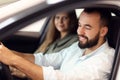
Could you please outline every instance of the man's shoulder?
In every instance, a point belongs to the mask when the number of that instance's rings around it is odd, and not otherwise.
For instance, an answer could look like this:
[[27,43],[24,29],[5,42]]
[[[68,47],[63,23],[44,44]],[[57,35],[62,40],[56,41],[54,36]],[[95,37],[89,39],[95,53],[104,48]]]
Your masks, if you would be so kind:
[[108,52],[115,52],[115,49],[110,46],[109,45],[108,41],[106,41],[105,46],[104,44],[105,48],[104,50]]
[[77,42],[75,42],[70,46],[78,46],[79,41],[75,41]]
[[74,50],[79,49],[78,43],[80,42],[78,41],[76,42],[74,42],[69,48],[69,49]]

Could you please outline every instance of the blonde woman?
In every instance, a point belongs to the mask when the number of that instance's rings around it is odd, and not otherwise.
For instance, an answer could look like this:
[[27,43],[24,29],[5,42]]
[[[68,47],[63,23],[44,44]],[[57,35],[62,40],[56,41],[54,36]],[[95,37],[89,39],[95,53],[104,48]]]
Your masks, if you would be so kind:
[[[51,18],[49,25],[50,25],[48,31],[46,35],[46,37],[42,45],[40,45],[40,46],[36,51],[35,53],[39,53],[40,52],[44,54],[53,53],[58,52],[63,49],[70,46],[73,43],[77,41],[78,41],[77,32],[78,25],[78,21],[76,16],[75,11],[71,11],[69,12],[62,12],[57,14]],[[26,78],[26,75],[23,73],[22,73],[18,70],[12,67],[10,67],[11,72],[12,70],[12,75],[14,75],[21,78]],[[31,57],[29,60],[31,61]]]
[[77,26],[78,22],[77,24],[77,18],[75,12],[76,11],[71,11],[69,12],[64,12],[58,13],[54,16],[52,17],[50,22],[50,26],[47,33],[45,40],[40,46],[35,53],[40,53],[38,52],[44,53],[44,54],[57,52],[69,46],[73,43],[77,41],[78,40],[76,34],[77,29],[78,25]]

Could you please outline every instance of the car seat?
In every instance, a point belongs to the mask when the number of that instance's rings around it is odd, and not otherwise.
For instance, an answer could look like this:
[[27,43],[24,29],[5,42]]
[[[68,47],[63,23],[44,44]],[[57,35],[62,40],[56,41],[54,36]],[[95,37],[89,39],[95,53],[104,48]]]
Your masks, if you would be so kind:
[[111,47],[116,48],[116,45],[118,41],[118,38],[120,35],[119,31],[120,33],[120,17],[114,16],[112,16],[109,27],[108,36],[107,35],[108,39],[108,42]]

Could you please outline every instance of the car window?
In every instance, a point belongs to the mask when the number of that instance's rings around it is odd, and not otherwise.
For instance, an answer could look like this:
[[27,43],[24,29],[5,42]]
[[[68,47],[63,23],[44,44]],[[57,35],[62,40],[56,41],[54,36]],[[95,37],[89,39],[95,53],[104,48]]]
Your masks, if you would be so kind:
[[80,14],[83,10],[84,9],[82,9],[75,9],[77,17],[78,19]]
[[[31,24],[20,30],[18,31],[22,31],[35,32],[40,32],[41,29],[46,19],[47,18],[44,18],[36,22]],[[84,9],[75,9],[77,17],[78,18],[80,14],[83,10]]]
[[40,20],[27,26],[24,28],[23,28],[20,30],[18,31],[22,31],[33,32],[40,32],[40,31],[42,27],[45,22],[46,18],[44,18]]
[[[18,31],[29,32],[40,32],[41,28],[42,30],[43,25],[45,22],[46,18],[42,18],[44,19],[41,19],[38,21],[29,25],[25,27]],[[75,9],[77,17],[78,19],[80,14],[83,10],[84,9],[82,9]]]

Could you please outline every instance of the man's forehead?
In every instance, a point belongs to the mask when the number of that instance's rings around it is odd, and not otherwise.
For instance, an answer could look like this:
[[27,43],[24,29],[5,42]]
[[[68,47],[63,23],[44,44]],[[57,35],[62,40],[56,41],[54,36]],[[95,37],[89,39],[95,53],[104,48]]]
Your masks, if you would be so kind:
[[85,24],[94,25],[99,25],[100,21],[100,15],[97,13],[90,13],[82,12],[79,18],[78,23],[82,25],[87,25]]
[[79,17],[79,21],[82,17],[82,19],[90,18],[93,19],[91,18],[95,19],[93,18],[100,19],[100,14],[97,12],[88,13],[83,11],[83,13],[82,11]]
[[100,13],[99,13],[95,11],[90,13],[86,12],[82,11],[84,12],[81,12],[80,17],[81,15],[84,16],[82,15],[87,16],[96,16],[100,17]]

